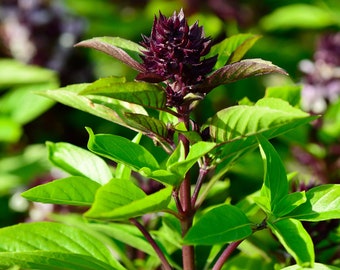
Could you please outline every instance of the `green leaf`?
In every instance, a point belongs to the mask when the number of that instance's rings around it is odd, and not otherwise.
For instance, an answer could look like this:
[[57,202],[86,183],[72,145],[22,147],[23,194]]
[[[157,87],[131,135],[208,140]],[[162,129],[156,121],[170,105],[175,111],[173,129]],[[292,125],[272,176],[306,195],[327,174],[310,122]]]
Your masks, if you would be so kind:
[[166,141],[168,131],[166,125],[161,121],[155,118],[146,115],[140,114],[135,114],[127,113],[126,116],[127,117],[126,122],[138,129],[144,134],[145,134],[150,137],[155,137],[162,141]]
[[263,185],[261,189],[261,196],[268,198],[271,207],[270,210],[273,211],[276,206],[281,199],[287,196],[289,187],[286,173],[284,166],[278,154],[274,148],[263,136],[259,135],[258,139],[260,146],[261,153],[264,164],[264,181]]
[[111,98],[133,103],[147,107],[158,109],[165,108],[166,100],[166,94],[163,88],[158,85],[144,82],[131,82],[119,81],[119,78],[111,77],[100,79],[91,84],[85,89],[80,94],[87,95],[97,95],[106,96]]
[[293,211],[295,208],[302,204],[306,202],[307,199],[304,191],[302,192],[296,192],[289,194],[285,196],[279,201],[277,205],[274,205],[274,207],[273,212],[276,217],[281,217],[286,215]]
[[0,265],[1,269],[5,269],[2,267],[10,267],[16,265],[20,267],[20,269],[39,269],[60,270],[61,266],[63,270],[96,270],[101,269],[106,270],[121,269],[125,269],[122,267],[114,267],[97,259],[93,257],[88,256],[79,254],[74,254],[62,252],[31,251],[33,252],[0,252]]
[[286,85],[284,86],[274,86],[266,88],[266,92],[265,97],[269,98],[269,97],[282,99],[286,101],[291,105],[297,108],[300,104],[301,96],[301,85]]
[[101,185],[87,178],[78,176],[74,176],[57,180],[44,184],[37,186],[26,191],[21,194],[24,198],[29,200],[43,203],[62,204],[80,206],[90,206],[94,202],[95,194],[97,190]]
[[340,136],[340,98],[336,101],[328,105],[327,110],[323,116],[322,120],[322,125],[320,129],[319,130],[319,134],[318,134],[321,140],[329,144],[335,143],[338,139]]
[[[333,266],[319,263],[315,263],[313,269],[316,270],[340,270],[340,268],[338,267]],[[287,266],[289,267],[282,268],[282,270],[308,270],[312,268],[305,268],[298,265],[293,265],[291,266]]]
[[21,125],[9,118],[4,117],[0,117],[0,141],[13,143],[18,141],[20,138],[22,134],[22,129]]
[[142,146],[132,142],[125,138],[120,136],[107,134],[100,134],[94,135],[91,129],[87,127],[90,137],[88,143],[88,148],[93,152],[102,156],[110,159],[118,163],[122,163],[128,166],[137,171],[146,168],[153,170],[159,169],[159,165],[157,161],[151,153],[146,149]]
[[65,105],[84,111],[120,125],[131,128],[125,121],[125,113],[147,114],[144,108],[138,105],[129,103],[122,101],[106,97],[98,96],[85,96],[78,94],[82,91],[87,88],[88,84],[77,84],[73,85],[70,85],[66,87],[55,90],[42,91],[36,92],[39,94],[55,100]]
[[126,219],[143,215],[148,213],[160,211],[166,209],[171,197],[172,188],[165,188],[157,192],[147,196],[143,191],[129,180],[123,179],[113,179],[107,184],[101,187],[97,192],[95,201],[92,207],[85,214],[86,217],[98,219],[104,219],[113,220]]
[[234,82],[240,80],[255,76],[265,75],[266,74],[277,73],[287,75],[287,74],[284,70],[268,61],[260,59],[245,59],[235,63],[229,64],[217,70],[207,77],[203,84],[200,85],[195,88],[199,92],[206,92],[220,85]]
[[168,185],[175,186],[175,187],[179,186],[183,179],[184,178],[180,175],[176,173],[173,173],[167,170],[159,169],[161,170],[158,170],[147,172],[140,171],[141,174],[158,181],[166,185]]
[[218,59],[214,68],[218,69],[222,67],[226,64],[236,62],[242,59],[244,55],[255,43],[260,37],[259,35],[247,34],[238,34],[232,36],[213,46],[212,47],[209,56],[218,55]]
[[306,194],[307,201],[299,206],[288,215],[289,217],[294,218],[305,221],[309,221],[313,222],[331,219],[340,219],[340,195],[340,184],[326,184],[319,186],[315,187],[307,191]]
[[245,238],[252,234],[251,224],[243,212],[238,208],[234,206],[230,205],[221,205],[211,210],[202,216],[193,226],[186,235],[184,239],[184,244],[206,245],[210,245],[221,244],[238,240]]
[[188,154],[185,160],[175,163],[168,167],[168,170],[173,173],[177,174],[183,177],[192,166],[203,156],[211,151],[216,145],[215,143],[201,141],[191,146]]
[[327,27],[336,24],[336,14],[333,15],[329,10],[318,7],[314,5],[302,4],[294,4],[290,5],[287,5],[279,8],[270,14],[262,18],[260,22],[261,27],[267,31],[284,30],[295,28],[310,29],[317,29]]
[[[280,99],[272,98],[262,98],[254,106],[240,105],[230,107],[222,110],[212,117],[209,123],[210,127],[210,136],[217,142],[228,142],[240,140],[238,147],[242,146],[242,148],[252,145],[255,139],[254,135],[261,134],[268,139],[272,138],[309,122],[317,118],[316,116],[312,116],[298,109],[292,107],[287,102]],[[251,139],[247,141],[247,137],[251,137]]]
[[75,254],[92,257],[113,267],[119,269],[124,269],[112,256],[111,251],[102,243],[97,239],[89,234],[78,228],[58,223],[46,222],[37,222],[33,223],[25,223],[3,228],[0,229],[0,254],[3,252],[37,252],[41,251],[48,252],[54,252],[70,254]]
[[91,228],[105,234],[110,237],[146,253],[152,256],[157,256],[154,250],[150,244],[141,233],[134,225],[114,223],[106,224],[98,224],[94,223],[89,225]]
[[[85,47],[92,48],[105,53],[121,61],[131,67],[141,72],[144,71],[143,66],[134,59],[140,53],[143,48],[139,45],[129,40],[127,40],[117,37],[97,37],[92,39],[81,41],[74,46],[80,46]],[[131,54],[134,58],[130,57]]]
[[21,62],[15,60],[9,59],[0,59],[0,85],[5,86],[23,84],[32,84],[48,82],[57,81],[55,72],[36,66],[30,65],[26,65]]
[[184,161],[185,159],[185,149],[182,141],[179,141],[179,142],[176,148],[173,152],[169,157],[167,161],[166,166],[167,168],[178,162]]
[[273,223],[268,222],[268,225],[280,242],[285,248],[293,257],[298,264],[298,265],[306,267],[313,267],[315,255],[314,254],[314,248],[312,240],[310,236],[306,230],[305,230],[300,221],[293,219],[283,219]]
[[[44,97],[39,96],[33,93],[33,91],[42,91],[53,88],[58,87],[58,84],[55,82],[48,82],[44,83],[30,85],[26,85],[18,87],[7,92],[1,97],[0,102],[0,114],[3,114],[9,117],[18,123],[25,124],[35,119],[54,105],[53,101]],[[34,104],[34,106],[31,105]]]
[[112,174],[110,169],[103,159],[88,151],[77,146],[67,143],[62,142],[58,143],[47,142],[47,145],[49,153],[49,158],[52,163],[56,166],[60,168],[74,176],[83,176],[88,178],[102,185],[108,182],[112,178]]

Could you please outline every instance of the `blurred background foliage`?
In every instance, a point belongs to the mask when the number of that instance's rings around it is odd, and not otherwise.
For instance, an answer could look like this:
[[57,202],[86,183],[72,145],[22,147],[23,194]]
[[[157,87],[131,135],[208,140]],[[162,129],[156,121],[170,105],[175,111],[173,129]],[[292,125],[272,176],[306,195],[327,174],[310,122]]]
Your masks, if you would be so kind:
[[[33,215],[32,206],[20,198],[19,193],[26,188],[55,178],[56,171],[48,164],[44,141],[66,141],[86,148],[87,136],[84,126],[89,126],[97,132],[113,133],[131,138],[134,134],[128,130],[85,113],[58,104],[34,94],[35,90],[52,89],[72,83],[90,82],[100,77],[111,76],[125,76],[132,81],[136,74],[126,66],[108,56],[94,50],[72,47],[78,41],[99,36],[117,36],[137,42],[141,42],[141,34],[149,35],[154,17],[160,11],[167,16],[183,8],[191,23],[197,20],[204,26],[205,33],[217,42],[238,33],[251,33],[263,36],[247,54],[245,58],[264,58],[285,69],[291,77],[273,75],[248,79],[216,89],[201,103],[194,115],[195,120],[201,122],[212,116],[215,111],[238,103],[246,98],[253,102],[267,93],[275,93],[275,87],[286,86],[288,91],[297,91],[297,101],[292,105],[299,106],[312,113],[323,114],[319,121],[274,141],[275,145],[286,163],[289,172],[298,171],[291,189],[304,189],[320,183],[340,183],[340,0],[334,0],[169,0],[81,0],[1,0],[0,5],[0,227],[42,217]],[[248,154],[226,177],[227,184],[216,191],[216,196],[208,200],[216,201],[231,200],[237,202],[260,187],[262,179],[261,161],[257,152]],[[324,239],[332,237],[339,242],[340,235],[337,222],[310,229],[317,237],[320,250],[326,251]],[[318,253],[319,259],[340,263],[339,249],[335,253],[332,245],[332,252]],[[244,265],[244,269],[266,269],[257,266],[264,262],[255,257],[250,268]],[[157,151],[150,140],[146,139],[142,142],[153,151]],[[254,238],[254,244],[262,240]],[[299,93],[302,88],[301,103]],[[275,244],[269,242],[267,248]],[[269,259],[268,270],[272,266]],[[242,264],[242,257],[237,257]]]

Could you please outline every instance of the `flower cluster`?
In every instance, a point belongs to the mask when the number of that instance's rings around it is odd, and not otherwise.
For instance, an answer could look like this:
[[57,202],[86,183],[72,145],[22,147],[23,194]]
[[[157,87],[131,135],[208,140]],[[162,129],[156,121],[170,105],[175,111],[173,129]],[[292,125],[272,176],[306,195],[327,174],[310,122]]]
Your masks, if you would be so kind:
[[185,95],[190,92],[193,86],[203,82],[206,77],[211,71],[217,60],[217,56],[201,60],[201,58],[209,53],[211,46],[211,39],[204,36],[203,27],[198,26],[197,21],[194,25],[189,26],[182,10],[177,15],[176,11],[169,19],[160,13],[159,18],[155,17],[154,23],[150,37],[143,36],[143,40],[140,44],[146,49],[141,56],[146,72],[140,73],[137,77],[138,80],[142,80],[150,82],[165,82],[167,86],[166,88],[168,103],[169,106],[175,106],[181,103]]

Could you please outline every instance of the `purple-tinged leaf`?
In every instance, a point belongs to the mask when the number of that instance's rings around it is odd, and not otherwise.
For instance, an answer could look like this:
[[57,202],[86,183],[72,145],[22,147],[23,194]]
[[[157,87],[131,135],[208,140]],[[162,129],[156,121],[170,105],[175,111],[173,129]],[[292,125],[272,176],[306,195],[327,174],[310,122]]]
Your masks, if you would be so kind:
[[75,45],[77,47],[81,46],[84,47],[92,48],[105,53],[121,61],[127,65],[140,72],[145,72],[143,66],[130,56],[125,50],[139,51],[139,45],[130,41],[118,38],[108,37],[99,37],[94,39],[85,40],[80,42]]
[[276,73],[287,75],[287,74],[284,70],[268,61],[260,59],[247,59],[227,65],[217,70],[209,76],[206,79],[203,84],[197,86],[197,92],[208,92],[219,85],[226,84],[254,76]]

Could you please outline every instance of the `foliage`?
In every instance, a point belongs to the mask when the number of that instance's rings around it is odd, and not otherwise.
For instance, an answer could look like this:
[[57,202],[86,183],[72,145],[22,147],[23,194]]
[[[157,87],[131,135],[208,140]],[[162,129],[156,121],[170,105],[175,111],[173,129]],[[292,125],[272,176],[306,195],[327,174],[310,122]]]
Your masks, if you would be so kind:
[[[208,119],[196,117],[201,105],[213,95],[216,87],[254,76],[276,73],[283,77],[287,73],[272,63],[258,58],[242,59],[259,39],[259,35],[240,34],[232,36],[213,46],[206,57],[219,56],[213,69],[192,83],[180,99],[169,99],[169,86],[176,90],[176,81],[168,78],[160,78],[159,74],[145,72],[147,68],[140,57],[145,51],[143,46],[123,38],[97,37],[76,44],[101,51],[121,61],[139,73],[135,81],[122,77],[105,77],[90,83],[74,84],[54,90],[38,91],[40,95],[93,115],[136,132],[135,138],[131,140],[119,135],[95,132],[96,129],[86,128],[89,136],[86,150],[69,143],[47,143],[48,157],[52,164],[65,172],[68,176],[24,191],[22,196],[32,201],[80,207],[82,214],[53,216],[54,222],[41,222],[16,225],[0,229],[0,266],[4,269],[17,266],[26,269],[138,269],[155,269],[161,266],[165,269],[253,269],[261,267],[292,269],[338,269],[317,260],[316,247],[308,225],[340,218],[339,184],[324,184],[304,190],[294,190],[280,152],[271,139],[281,140],[294,139],[298,131],[319,118],[299,109],[300,88],[296,85],[268,88],[263,98],[256,98],[255,102],[244,99],[239,104],[215,110]],[[245,192],[237,201],[228,178],[247,158],[256,156],[263,161],[263,172],[261,184],[254,192]],[[329,142],[337,139],[337,102],[326,113],[326,121],[319,135]],[[289,259],[268,258],[269,245],[281,250],[273,236],[284,248]],[[263,26],[290,28],[282,21],[270,24],[277,16],[272,15],[263,20]],[[335,18],[325,19],[323,12],[315,8],[313,12],[328,25],[337,24]],[[278,10],[283,20],[285,12],[299,11],[300,5],[292,5]],[[131,247],[143,253],[143,260],[128,256]],[[146,137],[154,141],[154,146],[147,147],[140,141]],[[322,20],[321,25],[309,21],[308,26],[323,27]],[[252,172],[247,167],[242,173],[248,177]],[[175,13],[172,18],[182,21],[181,15]],[[238,247],[240,254],[233,253]]]

